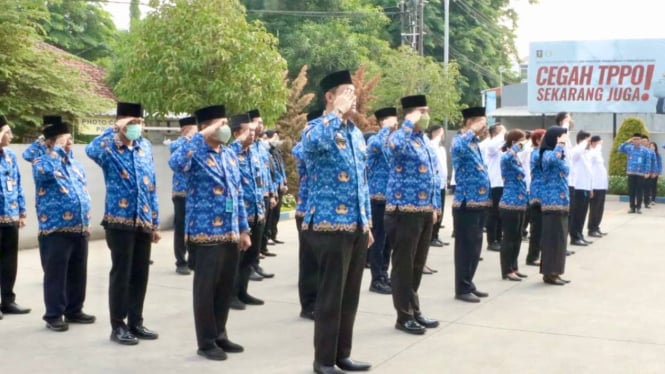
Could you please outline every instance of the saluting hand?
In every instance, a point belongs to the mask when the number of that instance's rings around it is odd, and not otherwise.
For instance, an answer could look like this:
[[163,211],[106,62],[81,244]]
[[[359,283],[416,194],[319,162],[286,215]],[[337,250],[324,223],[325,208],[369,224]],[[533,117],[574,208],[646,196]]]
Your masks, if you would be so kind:
[[356,98],[352,90],[348,89],[341,94],[336,97],[333,105],[336,110],[343,115],[347,113],[352,107]]
[[251,239],[248,233],[244,232],[240,234],[239,245],[239,247],[241,251],[246,251],[251,245]]
[[226,119],[216,119],[218,120],[214,120],[211,124],[204,128],[199,131],[200,134],[205,138],[207,138],[213,135],[220,127],[226,123]]
[[121,119],[120,119],[115,122],[115,125],[118,130],[120,130],[124,128],[128,125],[132,123],[141,123],[141,118],[135,117],[129,117]]
[[411,123],[415,124],[419,121],[422,116],[422,114],[420,110],[415,110],[405,116],[405,120],[409,120]]

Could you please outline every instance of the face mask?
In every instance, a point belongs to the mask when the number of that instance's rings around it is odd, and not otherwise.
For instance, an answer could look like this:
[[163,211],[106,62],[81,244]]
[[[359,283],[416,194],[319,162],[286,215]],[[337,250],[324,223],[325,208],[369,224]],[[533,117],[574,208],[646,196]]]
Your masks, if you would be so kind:
[[428,113],[424,113],[416,124],[416,127],[421,131],[423,131],[427,129],[429,125],[430,119],[429,115]]
[[231,137],[231,130],[229,126],[228,125],[224,125],[217,129],[217,130],[215,134],[216,139],[224,144],[226,144]]
[[565,121],[563,122],[562,122],[561,126],[566,129],[570,128],[569,127],[569,121]]
[[522,144],[520,143],[516,143],[511,147],[514,152],[520,152],[524,150],[524,148]]
[[142,130],[141,125],[135,124],[131,124],[126,127],[125,137],[130,140],[133,141],[137,139],[141,136],[141,132]]
[[276,147],[280,147],[283,143],[283,140],[272,140],[271,139],[270,144]]

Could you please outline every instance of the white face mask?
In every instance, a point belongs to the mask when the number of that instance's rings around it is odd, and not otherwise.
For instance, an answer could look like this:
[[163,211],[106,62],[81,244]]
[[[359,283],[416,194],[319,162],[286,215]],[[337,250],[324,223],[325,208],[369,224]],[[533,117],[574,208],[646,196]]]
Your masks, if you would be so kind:
[[270,140],[270,144],[276,147],[280,147],[283,143],[283,140]]
[[563,121],[561,125],[563,128],[568,129],[570,124],[568,120],[564,121]]

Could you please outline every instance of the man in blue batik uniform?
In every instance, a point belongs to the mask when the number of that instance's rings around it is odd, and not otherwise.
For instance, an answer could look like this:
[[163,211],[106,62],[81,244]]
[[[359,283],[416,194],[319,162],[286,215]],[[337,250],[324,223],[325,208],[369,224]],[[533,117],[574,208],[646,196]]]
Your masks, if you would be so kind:
[[151,243],[157,243],[161,237],[159,230],[159,217],[153,156],[151,143],[141,136],[143,124],[143,112],[140,103],[117,103],[117,119],[115,125],[107,129],[86,146],[86,154],[102,168],[106,185],[105,211],[102,223],[106,233],[106,241],[111,253],[112,264],[109,286],[109,303],[112,331],[110,340],[125,345],[137,345],[138,339],[153,340],[158,338],[158,334],[146,328],[143,324],[143,306],[148,283]]
[[[174,172],[172,180],[172,199],[174,206],[174,253],[176,260],[176,273],[183,275],[189,275],[190,271],[188,266],[187,255],[187,250],[184,233],[185,231],[185,210],[186,192],[187,188],[186,183],[186,178],[183,173]],[[169,149],[171,154],[197,132],[196,118],[192,116],[182,118],[178,121],[181,129],[179,138],[169,144]]]
[[453,201],[455,236],[455,287],[456,299],[467,302],[479,302],[481,297],[488,297],[487,293],[478,290],[473,282],[473,278],[475,274],[480,256],[482,243],[482,227],[486,210],[491,206],[489,177],[478,145],[480,136],[488,125],[485,115],[485,108],[480,107],[466,108],[462,111],[464,127],[455,137],[453,141],[451,151],[456,181],[456,187]]
[[335,364],[345,371],[369,370],[370,364],[354,361],[350,358],[353,330],[367,248],[373,241],[370,229],[370,215],[369,192],[365,176],[366,156],[366,146],[361,131],[348,119],[354,110],[355,99],[354,88],[349,71],[340,71],[327,76],[320,82],[321,91],[325,93],[326,109],[325,114],[311,122],[302,139],[309,174],[308,184],[309,196],[302,228],[304,238],[317,255],[319,268],[319,291],[316,304],[314,338],[315,351],[314,372],[319,373],[339,373]]
[[15,303],[15,293],[13,292],[17,273],[18,243],[18,235],[19,229],[24,227],[26,215],[25,200],[21,182],[21,177],[18,167],[16,155],[7,147],[11,142],[13,134],[8,122],[4,116],[0,116],[0,189],[3,193],[0,193],[0,294],[1,298],[0,311],[0,320],[3,314],[25,314],[30,312],[30,308],[24,308]]
[[643,195],[644,178],[647,173],[645,160],[650,156],[645,147],[642,146],[641,140],[642,134],[636,132],[632,138],[619,145],[618,152],[623,153],[627,155],[626,169],[626,173],[628,177],[629,207],[628,213],[636,213],[641,214],[641,210]]
[[90,203],[85,172],[81,164],[73,157],[72,148],[73,143],[69,125],[65,123],[57,116],[44,116],[43,136],[26,149],[23,155],[24,159],[32,164],[36,193],[36,203],[40,240],[40,254],[44,275],[43,289],[46,312],[43,318],[48,329],[60,332],[68,330],[68,323],[90,324],[95,322],[95,316],[85,314],[82,310],[86,293],[88,242],[89,235]]
[[231,131],[227,123],[224,106],[216,105],[196,110],[195,115],[201,130],[174,152],[170,157],[169,164],[173,171],[185,173],[188,187],[186,210],[186,235],[189,247],[195,257],[193,291],[194,317],[199,355],[211,360],[226,360],[226,353],[244,351],[243,347],[230,341],[226,330],[229,308],[233,293],[233,283],[240,252],[246,250],[251,244],[241,182],[241,174],[238,168],[238,159],[235,152],[225,145],[231,137]]
[[384,148],[389,155],[389,173],[386,196],[386,226],[387,236],[393,247],[391,276],[393,303],[397,313],[397,320],[395,326],[398,330],[413,334],[425,334],[425,328],[438,328],[439,322],[424,316],[420,309],[418,291],[430,244],[433,222],[437,221],[437,214],[441,206],[440,185],[438,174],[438,160],[435,152],[429,145],[424,134],[429,125],[429,110],[425,95],[402,97],[401,102],[405,116],[402,126],[391,134]]
[[245,305],[261,305],[265,302],[248,294],[248,283],[252,271],[252,266],[258,258],[262,239],[263,228],[265,224],[265,210],[262,191],[259,187],[260,175],[261,171],[259,158],[250,147],[254,141],[255,126],[251,121],[247,113],[231,116],[231,126],[232,135],[235,140],[230,146],[237,156],[243,192],[244,205],[251,234],[252,245],[246,251],[241,254],[235,282],[234,299],[232,303],[244,309]]
[[[314,320],[314,314],[315,306],[318,290],[318,268],[316,254],[303,238],[302,227],[308,199],[308,177],[309,173],[306,165],[305,154],[303,149],[302,142],[298,142],[292,149],[292,153],[295,159],[297,169],[299,176],[299,181],[297,201],[295,219],[298,232],[299,250],[299,272],[298,281],[299,297],[301,308],[300,317],[307,319]],[[307,120],[308,124],[323,114],[323,110],[315,110],[307,114]],[[307,127],[303,130],[306,131]]]
[[369,188],[372,217],[372,232],[375,240],[370,249],[370,264],[372,279],[369,291],[381,294],[391,294],[392,292],[387,272],[390,261],[390,245],[386,239],[386,233],[384,225],[384,218],[386,202],[386,190],[388,182],[389,166],[384,150],[389,134],[397,127],[397,109],[393,107],[386,107],[376,111],[374,115],[382,128],[379,132],[368,139],[367,150],[367,173]]

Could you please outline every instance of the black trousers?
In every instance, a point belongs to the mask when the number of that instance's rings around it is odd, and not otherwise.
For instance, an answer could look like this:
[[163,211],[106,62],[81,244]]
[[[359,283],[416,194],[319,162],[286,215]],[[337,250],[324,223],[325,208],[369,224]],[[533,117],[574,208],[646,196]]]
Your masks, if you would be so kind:
[[433,225],[432,233],[432,237],[431,240],[433,240],[439,238],[439,232],[440,230],[443,217],[443,213],[445,208],[445,199],[446,193],[445,189],[441,189],[441,208],[439,212],[438,213],[437,220]]
[[258,261],[259,253],[262,244],[265,222],[256,222],[256,216],[255,218],[255,222],[249,225],[251,233],[251,246],[245,251],[239,254],[238,268],[235,278],[236,291],[236,296],[241,297],[246,297],[248,293],[249,278],[253,270],[252,266]]
[[607,190],[593,190],[593,196],[590,200],[590,204],[588,223],[587,228],[589,233],[595,231],[600,231],[600,225],[604,212],[605,201],[606,195]]
[[[267,221],[268,228],[267,230],[269,238],[274,240],[277,236],[278,232],[278,224],[280,219],[282,202],[283,193],[279,190],[278,194],[276,207],[272,208],[269,217]],[[269,203],[267,206],[269,207]]]
[[337,359],[349,358],[351,352],[353,329],[356,315],[368,241],[368,234],[359,231],[353,232],[315,232],[310,229],[303,233],[305,241],[315,251],[319,268],[319,290],[316,301],[314,334],[315,360],[322,365],[330,366],[335,365]]
[[233,293],[233,282],[239,258],[239,252],[238,243],[227,242],[218,244],[204,245],[189,243],[191,248],[195,248],[194,253],[196,257],[193,284],[193,300],[194,318],[198,348],[202,350],[213,349],[216,345],[216,339],[227,339],[226,324],[228,319],[229,309]]
[[570,236],[571,240],[580,240],[584,238],[583,233],[584,225],[589,207],[590,191],[575,189],[574,194],[574,202],[573,209],[570,214]]
[[142,232],[111,229],[106,229],[106,241],[111,253],[112,265],[110,273],[109,292],[109,302],[111,326],[115,329],[126,324],[123,319],[127,318],[127,322],[130,326],[143,325],[143,308],[149,275],[149,266],[151,246],[151,234]]
[[540,273],[546,276],[558,275],[563,274],[565,270],[566,254],[566,241],[568,234],[568,212],[558,212],[544,211],[542,215],[542,247]]
[[485,224],[487,235],[487,239],[488,245],[494,242],[501,242],[502,236],[502,224],[501,219],[499,213],[499,205],[500,201],[503,191],[503,187],[495,187],[491,189],[492,206],[487,212],[487,218]]
[[[264,253],[268,251],[267,248],[267,244],[268,240],[272,239],[269,227],[269,223],[274,212],[270,207],[270,199],[268,196],[264,196],[265,218],[266,223],[263,228],[263,236],[260,248],[260,253]],[[258,265],[259,261],[258,256],[255,262],[255,265]]]
[[316,253],[308,244],[306,240],[304,240],[302,228],[303,217],[295,217],[299,239],[299,264],[298,287],[300,304],[302,312],[307,312],[314,311],[318,291],[319,275]]
[[61,233],[55,232],[39,238],[40,259],[44,273],[43,284],[44,299],[46,311],[42,319],[51,322],[58,320],[63,316],[72,316],[81,312],[84,304],[86,293],[88,245],[88,235]]
[[503,235],[501,243],[500,261],[502,277],[514,272],[518,270],[518,260],[522,239],[522,226],[525,214],[525,211],[501,210],[500,213],[502,224]]
[[529,246],[526,258],[526,263],[537,261],[540,256],[542,244],[541,242],[542,234],[542,212],[540,203],[529,204],[529,215],[531,220],[530,224],[529,239]]
[[531,221],[531,212],[528,208],[525,212],[524,217],[522,224],[521,233],[522,237],[526,237],[528,233],[528,227]]
[[370,248],[370,264],[372,281],[387,280],[388,276],[387,272],[390,262],[391,246],[387,238],[385,219],[385,201],[377,200],[370,200],[372,212],[372,231],[374,239],[374,243]]
[[455,275],[455,291],[457,295],[466,294],[476,290],[473,280],[477,268],[482,246],[482,230],[486,209],[471,209],[463,205],[458,208],[454,208],[455,229],[456,231],[454,249]]
[[415,315],[420,314],[418,291],[421,281],[423,269],[425,265],[430,244],[433,221],[432,213],[415,213],[396,212],[385,215],[388,240],[393,243],[391,281],[393,305],[397,313],[397,321],[401,323],[413,319]]
[[174,206],[174,253],[176,260],[175,265],[178,267],[187,265],[187,246],[185,242],[185,197],[176,196],[172,198]]
[[646,206],[655,200],[657,192],[657,178],[644,178],[644,186],[643,190],[644,198],[643,196],[644,205]]
[[628,175],[628,184],[629,202],[630,210],[641,209],[643,194],[644,177],[636,175]]
[[16,279],[17,273],[18,247],[18,232],[19,230],[17,225],[9,225],[5,226],[0,226],[0,293],[2,304],[6,305],[15,302],[15,295],[13,291]]

